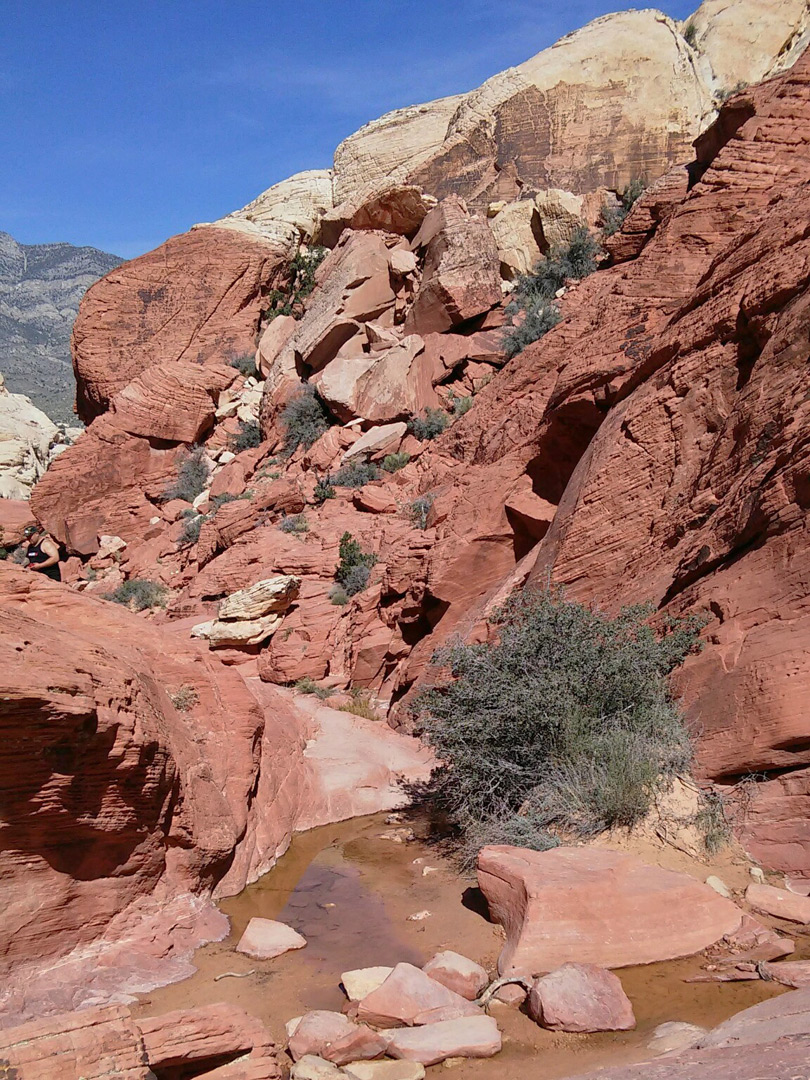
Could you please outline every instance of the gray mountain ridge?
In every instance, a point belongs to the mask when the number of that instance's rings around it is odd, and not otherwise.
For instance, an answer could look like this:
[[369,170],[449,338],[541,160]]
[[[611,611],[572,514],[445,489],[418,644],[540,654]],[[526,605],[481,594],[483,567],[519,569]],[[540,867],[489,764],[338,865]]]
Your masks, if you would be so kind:
[[0,367],[10,391],[25,394],[57,423],[75,423],[73,404],[75,386],[70,355],[70,335],[82,296],[94,282],[125,260],[91,247],[80,247],[65,243],[22,245],[6,232],[0,232]]

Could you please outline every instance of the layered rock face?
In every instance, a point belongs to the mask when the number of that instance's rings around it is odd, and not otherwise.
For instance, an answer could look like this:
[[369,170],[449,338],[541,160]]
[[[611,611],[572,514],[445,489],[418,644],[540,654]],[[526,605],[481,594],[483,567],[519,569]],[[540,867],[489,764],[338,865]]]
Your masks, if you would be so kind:
[[[378,740],[372,723],[354,717],[333,737],[331,712],[313,719],[268,687],[251,688],[240,673],[183,635],[173,634],[111,604],[85,597],[19,569],[0,567],[4,631],[2,640],[3,852],[0,864],[6,907],[0,950],[4,962],[4,1016],[39,1015],[100,1000],[131,1000],[128,995],[190,972],[185,958],[197,943],[226,933],[228,922],[211,907],[210,896],[234,893],[272,865],[295,829],[396,805],[402,801],[395,775],[425,776],[430,758],[413,742],[387,729]],[[352,764],[358,797],[343,777]],[[345,789],[342,802],[334,799],[334,786]]]

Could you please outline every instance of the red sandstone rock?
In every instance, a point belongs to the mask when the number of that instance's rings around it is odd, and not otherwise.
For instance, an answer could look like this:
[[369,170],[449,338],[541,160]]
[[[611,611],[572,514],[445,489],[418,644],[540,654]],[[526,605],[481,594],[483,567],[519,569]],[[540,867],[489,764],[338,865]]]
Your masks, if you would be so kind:
[[439,1021],[481,1015],[478,1007],[410,964],[400,962],[382,984],[358,1003],[357,1018],[381,1027],[389,1027],[404,1024],[409,1026],[435,1023]]
[[250,920],[235,950],[257,959],[272,959],[288,951],[306,947],[306,939],[295,930],[283,923],[263,918],[254,917]]
[[771,1044],[777,1040],[798,1036],[805,1036],[805,1049],[810,1050],[810,988],[797,990],[763,1001],[736,1014],[715,1028],[702,1038],[699,1045],[704,1048],[739,1046],[752,1047]]
[[631,1030],[636,1024],[632,1006],[623,989],[620,981],[612,972],[591,964],[568,963],[535,981],[529,993],[528,1006],[529,1015],[539,1024],[552,1030],[576,1032]]
[[496,1022],[492,1017],[480,1013],[476,1016],[468,1016],[395,1032],[388,1042],[387,1054],[394,1058],[420,1062],[426,1066],[438,1063],[448,1058],[484,1058],[493,1056],[501,1050],[501,1037]]
[[114,396],[155,363],[164,367],[179,359],[198,364],[253,352],[264,290],[271,286],[288,253],[285,245],[225,228],[205,227],[174,237],[155,250],[117,268],[93,286],[84,297],[73,331],[72,349],[77,380],[77,404],[80,417],[87,423],[106,409]]
[[2,498],[0,502],[0,546],[18,545],[23,540],[23,530],[27,525],[36,523],[28,500],[16,500]]
[[367,1026],[355,1024],[341,1013],[317,1010],[305,1014],[297,1025],[289,1043],[289,1051],[295,1061],[306,1055],[315,1055],[338,1065],[344,1065],[354,1060],[368,1060],[382,1056],[386,1049],[386,1039]]
[[319,242],[333,248],[345,229],[360,230],[380,230],[405,236],[414,236],[428,212],[435,203],[435,199],[425,195],[419,188],[411,186],[397,186],[364,198],[361,191],[359,196],[341,204],[324,215],[319,226]]
[[449,196],[427,215],[413,243],[414,249],[426,248],[425,263],[421,284],[405,323],[405,332],[421,334],[444,331],[452,326],[485,312],[501,301],[499,256],[494,238],[484,220],[468,215],[463,202],[455,196]]
[[765,962],[759,965],[760,973],[766,978],[788,987],[797,988],[810,987],[810,961],[806,960],[777,963]]
[[[194,1076],[241,1080],[274,1080],[281,1075],[272,1041],[262,1024],[236,1006],[220,1004],[194,1009],[182,1010],[154,1017],[133,1018],[129,1010],[119,1006],[86,1009],[80,1012],[63,1014],[0,1031],[0,1060],[22,1080],[100,1080],[113,1076],[133,1080],[145,1080],[155,1074],[193,1069]],[[217,1067],[223,1058],[237,1057],[246,1071],[226,1073]]]
[[488,985],[489,977],[485,969],[478,964],[459,954],[452,951],[443,951],[435,955],[422,969],[430,977],[466,999],[474,1001]]
[[213,425],[219,393],[237,378],[236,370],[226,365],[213,363],[205,366],[186,360],[179,360],[170,366],[160,363],[146,369],[138,375],[111,400],[112,419],[119,429],[129,434],[168,442],[195,443],[208,433]]
[[780,1039],[753,1048],[749,1046],[720,1049],[690,1050],[652,1062],[602,1069],[580,1076],[577,1080],[694,1080],[698,1077],[711,1077],[715,1080],[759,1080],[760,1076],[772,1080],[796,1080],[805,1067],[810,1049],[810,1037],[800,1037]]
[[508,939],[499,959],[499,969],[503,974],[548,972],[576,958],[579,962],[607,967],[620,967],[692,955],[738,928],[743,914],[735,905],[691,877],[645,864],[631,855],[606,850],[561,847],[540,853],[506,846],[483,847],[478,857],[478,879],[494,918],[505,927]]
[[804,924],[810,924],[810,898],[785,890],[781,890],[765,884],[752,883],[746,890],[745,899],[754,909],[788,921]]

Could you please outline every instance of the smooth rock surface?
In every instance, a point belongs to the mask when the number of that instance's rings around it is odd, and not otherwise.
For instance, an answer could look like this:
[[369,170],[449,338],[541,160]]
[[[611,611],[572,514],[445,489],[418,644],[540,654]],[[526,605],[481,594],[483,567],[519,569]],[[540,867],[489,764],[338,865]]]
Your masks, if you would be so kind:
[[623,989],[620,981],[612,972],[591,964],[568,963],[534,982],[529,993],[528,1004],[529,1015],[539,1024],[551,1030],[581,1032],[632,1030],[636,1024],[632,1006]]
[[395,1058],[419,1062],[426,1066],[438,1063],[448,1058],[484,1058],[493,1056],[500,1051],[502,1043],[496,1020],[489,1016],[480,1014],[397,1031],[391,1036],[386,1053]]
[[236,951],[257,959],[272,959],[288,951],[306,947],[306,939],[292,928],[283,923],[273,920],[253,916],[236,946]]
[[745,900],[756,910],[788,921],[806,925],[810,923],[810,898],[786,890],[782,890],[765,884],[753,883],[746,889]]
[[350,1002],[359,1001],[378,988],[388,977],[393,971],[392,967],[378,966],[349,971],[342,973],[341,980],[344,990]]
[[478,857],[478,878],[493,917],[504,925],[508,939],[498,961],[501,974],[548,972],[577,957],[578,961],[606,967],[620,967],[691,955],[739,928],[743,912],[704,884],[684,875],[645,864],[631,855],[588,848],[557,848],[541,853],[503,846],[483,847]]
[[485,969],[480,965],[464,956],[449,950],[435,954],[421,969],[433,979],[468,1000],[474,1001],[489,984],[489,977]]
[[408,963],[399,963],[382,984],[359,1002],[357,1013],[359,1019],[380,1027],[390,1027],[402,1024],[410,1026],[427,1024],[463,1017],[479,1015],[480,1010],[472,1003],[433,979],[419,969]]

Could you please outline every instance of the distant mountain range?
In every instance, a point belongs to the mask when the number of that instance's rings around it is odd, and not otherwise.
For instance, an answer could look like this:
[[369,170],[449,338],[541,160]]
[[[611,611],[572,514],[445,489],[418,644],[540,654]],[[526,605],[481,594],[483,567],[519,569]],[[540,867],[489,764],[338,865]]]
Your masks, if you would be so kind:
[[65,243],[22,245],[7,233],[0,232],[0,367],[10,391],[28,395],[33,402],[57,422],[75,422],[73,411],[74,384],[69,345],[71,331],[82,296],[93,283],[122,262],[120,258],[91,247],[78,247]]

